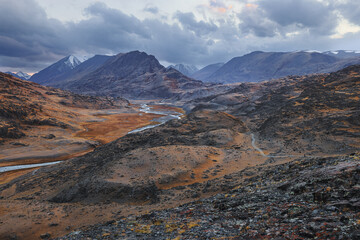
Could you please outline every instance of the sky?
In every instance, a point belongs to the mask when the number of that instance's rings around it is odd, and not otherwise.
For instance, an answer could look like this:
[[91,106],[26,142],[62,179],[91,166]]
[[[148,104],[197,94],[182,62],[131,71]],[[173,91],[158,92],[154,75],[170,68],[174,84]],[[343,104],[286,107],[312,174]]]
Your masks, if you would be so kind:
[[232,58],[254,51],[340,50],[360,50],[360,4],[353,0],[150,0],[98,0],[0,0],[0,71],[21,71],[33,73],[38,71],[66,56],[72,54],[81,58],[101,54],[111,55],[138,50],[154,55],[164,65],[180,63],[195,65],[201,67],[209,64],[228,61]]

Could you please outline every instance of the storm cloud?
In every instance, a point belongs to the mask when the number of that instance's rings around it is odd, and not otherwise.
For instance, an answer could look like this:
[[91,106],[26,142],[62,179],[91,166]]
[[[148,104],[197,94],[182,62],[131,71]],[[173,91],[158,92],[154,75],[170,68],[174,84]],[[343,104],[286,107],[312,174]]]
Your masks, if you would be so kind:
[[145,17],[128,13],[125,9],[116,8],[101,2],[96,2],[82,9],[83,17],[80,21],[61,21],[50,17],[45,9],[35,0],[0,0],[0,70],[14,69],[32,72],[40,70],[55,61],[69,54],[81,54],[85,55],[100,54],[113,54],[135,50],[145,51],[156,56],[159,60],[170,63],[186,63],[200,66],[229,59],[255,50],[274,51],[288,51],[306,49],[328,50],[334,48],[346,48],[349,44],[356,47],[355,40],[359,32],[350,32],[342,39],[333,39],[342,18],[359,27],[360,6],[350,1],[314,0],[265,0],[261,1],[250,0],[240,3],[236,1],[209,0],[207,4],[198,4],[192,12],[178,10],[169,14],[156,0],[150,4],[144,4],[141,10]]

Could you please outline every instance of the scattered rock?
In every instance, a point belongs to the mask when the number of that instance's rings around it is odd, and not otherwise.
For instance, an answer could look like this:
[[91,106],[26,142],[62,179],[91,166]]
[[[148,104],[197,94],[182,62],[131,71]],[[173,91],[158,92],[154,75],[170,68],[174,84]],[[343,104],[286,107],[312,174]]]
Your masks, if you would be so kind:
[[47,233],[43,233],[45,234],[41,234],[40,237],[42,239],[49,239],[51,236],[51,234]]
[[51,134],[47,134],[49,135],[43,136],[43,138],[48,139],[54,139],[55,137],[55,135]]

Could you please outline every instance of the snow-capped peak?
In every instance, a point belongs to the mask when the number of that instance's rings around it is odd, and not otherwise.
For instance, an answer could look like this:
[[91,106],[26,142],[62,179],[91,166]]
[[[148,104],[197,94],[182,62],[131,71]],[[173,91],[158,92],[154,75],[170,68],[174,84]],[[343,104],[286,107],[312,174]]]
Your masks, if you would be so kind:
[[18,76],[27,80],[30,79],[31,76],[29,74],[25,73],[24,73],[21,71],[17,72],[16,75],[18,75]]
[[199,70],[196,66],[192,65],[178,64],[174,65],[176,66],[172,65],[168,66],[168,68],[173,68],[188,76]]
[[64,63],[72,69],[79,65],[82,62],[74,56],[72,55],[70,55]]

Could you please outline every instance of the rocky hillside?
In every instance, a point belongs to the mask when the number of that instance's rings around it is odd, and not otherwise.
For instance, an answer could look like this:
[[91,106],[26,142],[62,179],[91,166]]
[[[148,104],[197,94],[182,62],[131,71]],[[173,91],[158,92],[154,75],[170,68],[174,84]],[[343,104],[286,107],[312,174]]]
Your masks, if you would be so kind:
[[64,237],[57,239],[120,239],[254,239],[360,239],[359,213],[360,201],[360,174],[359,153],[341,157],[315,158],[304,158],[281,165],[256,167],[228,176],[227,184],[232,186],[232,190],[212,197],[203,199],[174,208],[158,211],[153,211],[147,214],[114,219],[106,224],[101,224],[90,227],[79,229]]
[[195,100],[188,104],[188,108],[199,109],[212,109],[223,110],[238,116],[243,116],[243,120],[247,121],[249,126],[254,132],[258,132],[261,139],[268,141],[275,139],[303,153],[316,149],[321,152],[331,152],[352,151],[359,146],[360,125],[358,121],[360,105],[359,97],[360,93],[359,85],[360,75],[360,66],[351,66],[335,73],[301,77],[291,77],[259,83],[243,83],[226,93]]
[[[8,196],[1,196],[13,198],[19,194],[59,203],[70,202],[97,203],[107,201],[113,201],[123,203],[130,201],[135,202],[160,201],[161,190],[173,185],[188,185],[190,181],[196,179],[201,182],[209,178],[210,171],[214,173],[213,177],[224,174],[221,170],[223,149],[234,144],[234,138],[239,134],[244,134],[247,130],[242,121],[225,113],[204,111],[190,114],[186,118],[168,123],[161,127],[134,134],[129,134],[113,142],[97,148],[95,151],[82,157],[67,161],[50,168],[38,169],[36,176],[29,174],[1,187],[1,191],[16,185],[16,192]],[[229,150],[227,162],[230,163],[236,154]],[[202,173],[209,168],[208,173]],[[218,170],[214,165],[219,165]]]
[[242,82],[259,82],[265,80],[274,79],[291,75],[303,75],[315,73],[327,73],[339,70],[347,66],[360,63],[360,57],[342,59],[326,54],[315,52],[262,52],[258,51],[239,57],[233,58],[223,66],[207,78],[202,80],[209,82],[231,83]]
[[8,74],[0,73],[0,140],[4,140],[10,138],[19,138],[25,136],[24,130],[28,129],[31,126],[55,126],[61,128],[70,128],[73,126],[68,123],[67,117],[71,111],[70,109],[81,108],[85,109],[88,108],[96,109],[111,108],[121,108],[129,105],[127,100],[119,98],[102,98],[80,95],[65,91],[53,88],[45,87],[35,83],[18,79]]

